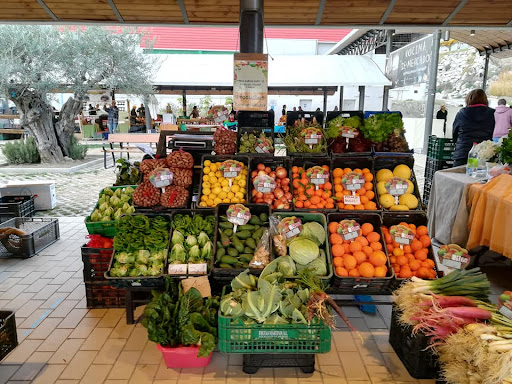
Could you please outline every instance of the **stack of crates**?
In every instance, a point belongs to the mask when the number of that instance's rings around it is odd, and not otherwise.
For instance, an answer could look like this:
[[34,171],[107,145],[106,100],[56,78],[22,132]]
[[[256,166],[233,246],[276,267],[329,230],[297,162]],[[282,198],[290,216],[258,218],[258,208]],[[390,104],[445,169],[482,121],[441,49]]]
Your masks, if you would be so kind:
[[426,166],[424,177],[425,175],[423,198],[423,205],[428,206],[431,188],[435,172],[441,170],[453,167],[453,161],[452,157],[455,147],[455,143],[453,139],[449,138],[440,138],[434,135],[429,137],[429,139]]

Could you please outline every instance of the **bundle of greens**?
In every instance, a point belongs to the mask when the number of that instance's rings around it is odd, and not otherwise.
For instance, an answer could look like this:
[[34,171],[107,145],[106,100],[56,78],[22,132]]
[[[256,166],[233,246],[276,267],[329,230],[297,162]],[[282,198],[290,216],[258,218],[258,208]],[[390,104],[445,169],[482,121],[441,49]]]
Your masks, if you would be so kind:
[[91,216],[86,219],[86,221],[99,222],[118,220],[124,214],[130,214],[136,211],[133,205],[132,197],[134,190],[131,186],[125,188],[119,188],[114,191],[110,188],[105,188],[102,192],[98,201],[96,207]]
[[184,294],[180,282],[178,287],[173,279],[165,278],[165,284],[166,288],[164,292],[154,291],[152,301],[145,307],[142,324],[148,331],[148,339],[165,347],[192,346],[200,346],[197,357],[208,357],[213,351],[216,345],[217,335],[217,313],[219,306],[218,297],[210,297],[204,300],[196,288],[191,288]]
[[306,128],[310,127],[319,129],[323,131],[320,125],[307,124],[303,122],[299,122],[292,126],[287,126],[287,132],[285,136],[279,135],[285,145],[288,153],[322,153],[326,152],[326,148],[325,131],[319,143],[312,146],[305,144],[303,137],[301,135],[301,131]]
[[167,255],[167,249],[156,251],[140,250],[137,252],[124,252],[114,253],[115,261],[109,273],[111,277],[127,277],[150,276],[157,276],[161,275],[164,267],[164,262]]
[[169,264],[192,264],[205,263],[212,258],[213,245],[209,237],[205,232],[201,231],[198,236],[190,234],[185,238],[183,234],[179,230],[175,229],[171,239],[172,248],[169,257]]
[[326,136],[328,139],[332,139],[336,138],[340,135],[340,131],[339,131],[341,127],[351,127],[360,130],[362,124],[361,120],[359,116],[343,117],[340,115],[335,118],[329,121],[327,129],[325,131]]
[[140,162],[136,161],[132,163],[128,159],[121,158],[116,161],[116,181],[114,185],[115,186],[135,185],[139,182],[140,174],[139,168]]
[[512,164],[512,129],[507,136],[503,138],[502,139],[501,146],[499,146],[497,150],[500,163],[503,164]]
[[187,214],[176,214],[173,218],[171,225],[172,229],[178,230],[183,236],[193,235],[198,236],[200,232],[204,232],[211,238],[214,233],[215,223],[216,219],[214,215],[210,215],[205,217],[199,214],[196,214],[192,216]]

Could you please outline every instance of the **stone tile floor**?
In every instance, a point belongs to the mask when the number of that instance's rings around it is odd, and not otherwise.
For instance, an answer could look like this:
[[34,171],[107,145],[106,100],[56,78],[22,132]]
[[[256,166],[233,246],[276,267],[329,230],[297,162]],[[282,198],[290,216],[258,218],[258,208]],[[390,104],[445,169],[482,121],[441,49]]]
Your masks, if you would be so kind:
[[[31,259],[0,259],[0,309],[15,309],[19,346],[0,363],[0,384],[9,383],[65,384],[94,383],[117,384],[127,383],[140,384],[148,383],[161,384],[232,384],[300,383],[364,384],[387,383],[434,383],[434,380],[416,380],[409,375],[388,342],[391,306],[379,305],[377,315],[364,314],[356,307],[344,307],[343,311],[362,335],[362,341],[351,333],[338,318],[339,329],[333,333],[331,352],[316,356],[316,371],[312,374],[305,374],[294,368],[261,368],[256,375],[248,375],[242,372],[242,359],[240,355],[228,355],[215,352],[209,367],[196,369],[167,369],[154,343],[148,341],[146,329],[139,324],[126,325],[124,309],[87,309],[82,272],[81,246],[87,233],[81,217],[64,217],[60,219],[61,239]],[[136,310],[136,317],[142,313],[143,306]]]

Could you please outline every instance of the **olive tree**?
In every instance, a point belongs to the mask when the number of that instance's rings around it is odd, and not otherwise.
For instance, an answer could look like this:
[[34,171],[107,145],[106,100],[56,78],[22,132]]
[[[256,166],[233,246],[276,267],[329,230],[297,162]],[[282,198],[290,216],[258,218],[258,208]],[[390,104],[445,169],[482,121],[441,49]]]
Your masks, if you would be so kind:
[[[147,96],[152,93],[151,79],[156,63],[141,51],[140,44],[143,35],[128,29],[96,27],[68,27],[5,25],[0,27],[0,35],[2,39],[0,46],[0,92],[14,102],[20,114],[20,123],[33,136],[43,163],[57,163],[63,161],[65,156],[69,156],[75,118],[80,112],[89,90],[99,88],[119,91],[125,94]],[[50,97],[52,92],[68,92],[74,94],[63,104],[58,123],[54,124]]]

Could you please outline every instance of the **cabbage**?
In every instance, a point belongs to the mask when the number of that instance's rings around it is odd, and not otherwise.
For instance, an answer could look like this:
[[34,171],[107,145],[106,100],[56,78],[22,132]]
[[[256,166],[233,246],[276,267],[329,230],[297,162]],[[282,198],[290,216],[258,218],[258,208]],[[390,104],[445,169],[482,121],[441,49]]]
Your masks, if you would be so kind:
[[310,263],[318,257],[319,253],[319,249],[317,244],[311,240],[301,237],[295,239],[290,243],[289,247],[289,251],[290,255],[295,262],[299,264],[306,265]]
[[316,222],[310,222],[305,224],[304,224],[301,232],[299,237],[303,237],[313,241],[318,245],[323,245],[326,240],[326,235],[325,228],[320,224]]
[[181,244],[183,244],[185,240],[184,236],[183,235],[180,231],[176,230],[174,230],[171,240],[172,245]]
[[193,235],[188,235],[186,241],[187,247],[190,248],[191,248],[197,245],[198,243],[197,238]]
[[199,235],[197,240],[199,245],[202,247],[203,247],[209,242],[209,238],[207,234],[203,231],[201,231]]
[[297,265],[297,269],[299,273],[300,272],[304,269],[311,269],[313,274],[317,276],[326,276],[327,274],[327,267],[325,259],[325,257],[317,257],[317,258],[308,264],[304,266],[302,265]]

